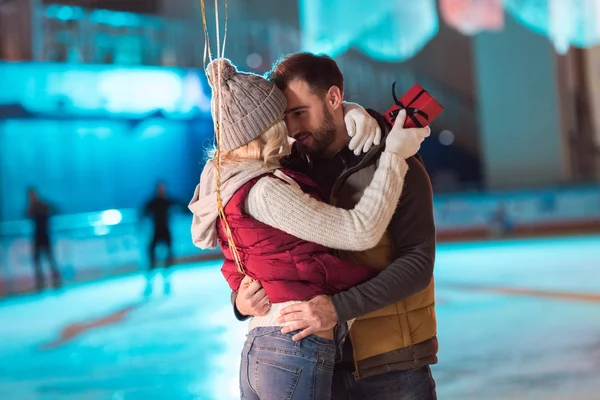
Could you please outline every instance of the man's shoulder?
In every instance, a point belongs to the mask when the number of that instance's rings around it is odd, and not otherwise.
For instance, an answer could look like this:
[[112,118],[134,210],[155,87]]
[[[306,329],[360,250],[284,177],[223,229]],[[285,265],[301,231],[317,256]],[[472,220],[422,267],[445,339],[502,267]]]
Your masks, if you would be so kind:
[[422,175],[423,173],[428,176],[425,166],[424,160],[423,159],[420,154],[416,153],[415,155],[411,157],[406,160],[409,167],[409,171],[412,168],[417,168]]
[[[431,181],[427,171],[423,160],[419,154],[416,154],[406,160],[408,165],[408,169],[404,181],[404,188],[402,198],[406,199],[411,198],[418,200],[416,201],[430,200],[433,194]],[[403,204],[402,200],[399,204]]]
[[375,110],[371,109],[365,109],[369,115],[375,119],[378,123],[379,125],[382,130],[383,135],[386,136],[389,131],[391,130],[391,126],[382,114]]

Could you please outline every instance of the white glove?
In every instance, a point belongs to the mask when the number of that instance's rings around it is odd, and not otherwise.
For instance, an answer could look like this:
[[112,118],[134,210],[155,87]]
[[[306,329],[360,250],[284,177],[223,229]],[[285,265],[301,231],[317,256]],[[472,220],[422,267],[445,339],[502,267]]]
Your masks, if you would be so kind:
[[395,124],[389,133],[386,139],[386,147],[384,151],[394,153],[405,160],[417,153],[423,140],[430,135],[430,127],[416,128],[404,128],[403,126],[406,119],[406,110],[402,109],[399,113],[396,119]]
[[343,104],[344,118],[345,123],[348,134],[351,138],[348,148],[358,156],[361,152],[365,153],[369,151],[373,145],[380,145],[382,136],[381,130],[376,120],[368,114],[364,108],[357,104],[344,102]]

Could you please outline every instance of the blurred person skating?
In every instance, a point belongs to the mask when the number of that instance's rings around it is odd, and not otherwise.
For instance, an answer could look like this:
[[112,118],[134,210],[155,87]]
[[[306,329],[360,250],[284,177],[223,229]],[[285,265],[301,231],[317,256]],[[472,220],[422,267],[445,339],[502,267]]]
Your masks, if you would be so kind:
[[53,287],[57,289],[61,286],[61,276],[53,253],[50,235],[50,218],[57,211],[50,204],[41,200],[35,189],[31,188],[28,191],[28,204],[26,213],[28,218],[32,220],[34,225],[33,238],[33,248],[34,268],[36,287],[38,291],[44,290],[44,276],[41,259],[44,254],[50,267],[52,283]]
[[152,294],[154,273],[157,267],[157,259],[156,254],[158,246],[162,244],[167,249],[167,254],[162,271],[163,280],[164,284],[163,289],[165,294],[169,294],[171,290],[170,279],[170,270],[174,262],[174,255],[172,243],[172,235],[170,227],[170,214],[172,209],[179,208],[184,209],[185,207],[182,203],[168,197],[165,183],[161,182],[156,185],[156,194],[143,206],[143,217],[151,217],[153,234],[148,247],[148,252],[150,263],[146,276],[147,280],[144,295],[148,296]]

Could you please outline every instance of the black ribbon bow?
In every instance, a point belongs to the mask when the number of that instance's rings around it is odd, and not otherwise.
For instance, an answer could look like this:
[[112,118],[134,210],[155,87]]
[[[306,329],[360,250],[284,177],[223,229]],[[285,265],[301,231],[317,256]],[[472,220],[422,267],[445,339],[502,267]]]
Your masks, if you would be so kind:
[[408,117],[413,121],[416,127],[424,127],[421,123],[416,117],[416,115],[420,115],[428,121],[428,115],[423,111],[413,107],[410,107],[417,99],[427,92],[423,89],[406,105],[405,106],[397,97],[395,91],[395,87],[396,83],[395,81],[392,86],[392,94],[395,104],[401,108],[389,112],[389,116],[392,124],[394,123],[401,109],[405,109]]

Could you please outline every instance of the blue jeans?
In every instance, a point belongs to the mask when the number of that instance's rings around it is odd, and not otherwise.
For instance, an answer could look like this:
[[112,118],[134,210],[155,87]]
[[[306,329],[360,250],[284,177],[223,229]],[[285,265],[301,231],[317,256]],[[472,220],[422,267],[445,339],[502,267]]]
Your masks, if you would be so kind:
[[352,371],[335,371],[333,379],[332,394],[331,400],[436,400],[435,382],[432,376],[429,366],[417,369],[398,371],[392,371],[366,378],[357,382],[354,377]]
[[331,387],[336,349],[335,342],[312,335],[298,342],[291,340],[294,333],[286,334],[281,334],[281,327],[259,327],[252,330],[248,335],[242,352],[240,372],[240,388],[242,400],[331,400]]

